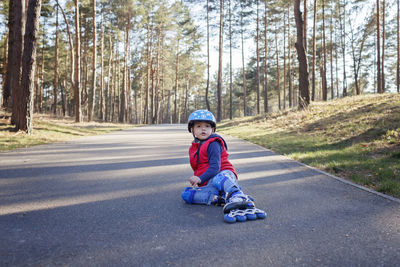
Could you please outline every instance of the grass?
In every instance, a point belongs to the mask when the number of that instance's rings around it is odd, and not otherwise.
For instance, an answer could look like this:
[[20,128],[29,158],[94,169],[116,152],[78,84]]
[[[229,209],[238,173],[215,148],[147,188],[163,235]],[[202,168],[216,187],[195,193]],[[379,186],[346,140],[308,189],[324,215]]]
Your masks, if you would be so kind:
[[260,145],[314,167],[321,169],[359,184],[389,195],[400,197],[400,94],[385,94],[381,95],[370,95],[350,97],[326,102],[314,102],[304,111],[292,110],[270,114],[266,116],[246,117],[224,122],[218,126],[221,132],[241,138]]
[[133,125],[112,123],[87,122],[75,123],[73,118],[58,118],[50,115],[42,114],[35,114],[34,119],[34,127],[33,134],[29,135],[21,131],[17,132],[14,131],[14,127],[10,123],[10,116],[3,111],[0,117],[0,151],[7,151],[19,148],[23,148],[41,144],[59,142],[70,140],[81,137],[102,134],[133,127]]

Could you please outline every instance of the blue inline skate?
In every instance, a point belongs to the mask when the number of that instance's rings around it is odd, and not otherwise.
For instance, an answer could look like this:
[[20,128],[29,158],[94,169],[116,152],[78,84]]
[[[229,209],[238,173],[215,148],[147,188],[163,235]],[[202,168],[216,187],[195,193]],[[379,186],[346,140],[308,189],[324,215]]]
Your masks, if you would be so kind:
[[243,197],[241,194],[237,194],[233,193],[233,194],[227,196],[228,201],[227,202],[223,209],[225,222],[229,223],[242,222],[249,220],[263,219],[266,218],[266,212],[260,209],[256,208],[254,204],[254,200],[252,197],[248,196]]

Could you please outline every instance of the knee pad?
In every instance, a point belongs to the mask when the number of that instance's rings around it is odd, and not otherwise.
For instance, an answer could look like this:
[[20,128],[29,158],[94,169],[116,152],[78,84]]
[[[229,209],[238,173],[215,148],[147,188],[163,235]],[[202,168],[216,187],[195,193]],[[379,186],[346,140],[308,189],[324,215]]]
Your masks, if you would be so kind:
[[224,189],[224,185],[226,181],[229,178],[223,175],[219,174],[217,175],[213,178],[213,185],[220,191],[225,191]]
[[234,182],[230,177],[223,174],[224,173],[220,173],[214,177],[213,180],[213,185],[220,191],[227,193],[238,191],[240,190],[240,188],[237,183],[235,179]]
[[196,191],[193,187],[186,187],[182,193],[182,198],[185,202],[189,204],[193,204],[193,201],[194,195]]

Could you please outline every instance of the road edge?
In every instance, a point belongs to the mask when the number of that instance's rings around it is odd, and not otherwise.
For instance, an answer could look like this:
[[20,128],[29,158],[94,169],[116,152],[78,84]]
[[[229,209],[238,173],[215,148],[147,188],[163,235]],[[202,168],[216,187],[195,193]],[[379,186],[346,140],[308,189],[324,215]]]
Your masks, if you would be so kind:
[[384,194],[374,190],[355,183],[334,175],[327,172],[314,167],[308,165],[299,161],[293,159],[285,155],[280,154],[272,150],[251,142],[234,136],[228,135],[229,136],[233,138],[235,138],[244,142],[250,143],[257,146],[262,149],[265,150],[270,151],[278,155],[280,155],[290,160],[310,169],[325,175],[336,180],[341,182],[352,186],[362,190],[376,195],[389,200],[396,202],[400,204],[400,199],[395,197]]

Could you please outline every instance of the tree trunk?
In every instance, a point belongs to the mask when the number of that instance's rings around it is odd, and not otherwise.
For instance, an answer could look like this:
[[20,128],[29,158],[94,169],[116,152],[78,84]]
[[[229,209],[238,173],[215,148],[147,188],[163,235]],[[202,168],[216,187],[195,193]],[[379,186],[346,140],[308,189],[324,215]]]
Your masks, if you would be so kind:
[[[283,28],[283,108],[285,111],[286,107],[286,90],[287,76],[286,67],[287,69],[286,60],[286,14],[287,13],[283,14],[283,19],[284,23]],[[287,19],[289,25],[289,15]],[[288,13],[290,7],[288,5]],[[288,45],[288,50],[289,52],[290,48]]]
[[93,20],[92,31],[92,40],[93,44],[92,53],[92,80],[90,89],[89,93],[88,114],[88,120],[89,122],[93,120],[94,108],[96,89],[96,72],[97,56],[97,52],[96,45],[97,47],[96,36],[96,0],[93,0],[92,3],[93,4],[92,9],[92,16]]
[[166,115],[167,121],[165,122],[169,123],[172,123],[171,112],[171,92],[172,91],[168,90],[167,111]]
[[32,134],[33,128],[33,102],[34,80],[36,53],[36,45],[37,33],[39,26],[39,22],[41,6],[41,0],[29,0],[29,4],[27,14],[27,20],[24,41],[24,51],[22,61],[23,70],[22,72],[21,83],[22,93],[19,98],[20,101],[18,103],[20,115],[18,117],[18,122],[16,122],[16,130],[25,130],[28,134]]
[[334,10],[332,9],[331,8],[331,12],[330,29],[330,66],[330,72],[331,90],[331,99],[334,99],[334,93],[333,76],[333,39],[333,14]]
[[85,32],[85,34],[82,33],[81,40],[83,40],[83,54],[81,58],[82,62],[81,63],[81,85],[82,90],[81,95],[82,114],[83,118],[88,112],[88,104],[89,96],[88,92],[89,76],[89,72],[88,55],[89,51],[88,38],[88,32]]
[[[347,96],[347,86],[346,67],[346,39],[345,41],[346,35],[346,0],[344,0],[343,9],[343,16],[341,16],[339,17],[341,24],[340,22],[341,32],[341,38],[342,52],[343,78],[343,97]],[[340,4],[339,7],[340,9]]]
[[105,107],[105,121],[110,121],[111,100],[111,96],[112,78],[112,70],[113,66],[112,62],[113,58],[113,45],[111,36],[110,34],[109,39],[110,54],[109,56],[107,76],[108,77],[107,82],[107,84],[105,92],[105,101],[104,99]]
[[[288,76],[288,91],[289,105],[290,109],[293,105],[292,82],[292,70],[291,61],[292,53],[291,55],[292,46],[291,41],[290,30],[289,15],[288,18]],[[303,43],[304,45],[304,42]]]
[[110,80],[109,103],[109,121],[112,122],[114,121],[115,107],[115,102],[116,93],[117,84],[116,86],[117,80],[117,73],[116,69],[117,55],[117,50],[116,48],[118,45],[116,40],[113,40],[112,57],[111,65],[112,63]]
[[232,0],[229,0],[229,11],[228,9],[229,15],[229,52],[230,56],[229,71],[229,96],[230,101],[229,110],[229,117],[231,121],[233,118],[233,83],[232,78],[233,74],[232,69],[232,61],[233,63],[232,56],[232,33],[233,35],[232,28],[232,15],[231,4]]
[[385,0],[383,0],[382,5],[382,58],[381,77],[381,93],[384,93],[385,91],[385,75],[384,71],[385,59],[385,34],[386,36],[385,29],[385,11],[386,7]]
[[101,31],[101,53],[100,57],[101,65],[101,76],[100,91],[99,89],[100,93],[99,98],[100,98],[99,103],[99,119],[103,121],[105,117],[104,114],[105,108],[104,89],[105,85],[104,72],[104,27],[102,24]]
[[397,92],[400,93],[400,1],[398,0],[397,1],[397,18],[396,16],[397,24],[397,32],[396,30],[397,36],[397,58],[396,75],[396,82]]
[[[152,121],[154,114],[154,77],[153,58],[153,28],[152,28],[150,29],[149,30],[150,34],[149,39],[149,58],[148,56],[149,63],[148,61],[149,66],[148,70],[149,70],[148,74],[149,76],[149,80],[151,83],[149,82],[149,94],[151,98],[150,99],[150,111],[148,121],[149,124],[153,124],[153,121]],[[150,93],[151,91],[151,95]]]
[[289,94],[289,106],[290,108],[294,106],[295,104],[294,94],[293,87],[293,82],[292,80],[293,76],[293,72],[294,66],[291,65],[294,65],[294,61],[292,53],[292,44],[289,40],[289,65],[288,63],[289,68],[288,73],[289,73],[288,78],[289,82],[288,86],[290,87],[288,88]]
[[186,83],[185,92],[184,105],[184,109],[183,114],[185,118],[188,118],[189,114],[188,116],[188,101],[189,93],[190,83],[190,79],[187,75],[186,78]]
[[75,74],[74,91],[75,113],[75,122],[81,122],[82,120],[81,98],[80,72],[80,26],[79,19],[80,15],[79,8],[79,0],[75,0]]
[[65,118],[66,112],[66,82],[67,81],[63,80],[63,85],[61,87],[61,93],[62,109],[62,114]]
[[9,65],[7,71],[5,86],[3,94],[3,105],[7,108],[12,107],[12,118],[11,123],[14,124],[19,120],[19,113],[16,109],[20,106],[16,98],[21,94],[21,88],[22,58],[24,46],[25,17],[25,0],[18,0],[16,1],[10,1],[9,10],[9,52],[8,50]]
[[222,67],[223,47],[223,0],[220,0],[220,8],[219,35],[219,62],[218,67],[217,88],[217,118],[216,118],[218,122],[222,120],[222,71],[223,65]]
[[178,89],[179,83],[178,83],[179,65],[179,36],[177,42],[177,46],[176,60],[175,71],[175,77],[174,96],[174,109],[173,118],[172,122],[175,123],[178,121],[178,115],[177,111],[178,105],[177,107],[178,93]]
[[376,18],[377,38],[377,50],[376,48],[377,54],[377,91],[378,93],[382,93],[381,73],[381,65],[380,56],[381,58],[380,51],[380,17],[379,0],[377,0],[376,5],[377,10],[376,14]]
[[317,0],[314,0],[314,7],[313,14],[314,12],[313,21],[313,29],[312,46],[313,51],[312,58],[312,97],[312,101],[315,101],[315,83],[316,77],[315,73],[316,57],[316,16],[317,4]]
[[210,47],[209,21],[209,0],[207,0],[206,8],[207,10],[206,14],[207,14],[206,20],[207,22],[207,81],[205,98],[206,102],[207,110],[210,110],[210,105],[208,97],[209,92],[210,74],[210,52],[209,45]]
[[303,7],[304,12],[303,19],[303,44],[306,55],[307,55],[307,39],[308,23],[307,24],[308,20],[307,16],[308,16],[307,0],[304,0]]
[[244,113],[243,111],[244,116],[247,116],[247,97],[246,78],[245,66],[244,45],[244,37],[243,20],[243,16],[242,14],[240,18],[241,20],[241,36],[242,60],[242,73],[243,91],[243,107]]
[[7,33],[5,37],[4,48],[3,59],[4,57],[2,80],[2,85],[3,101],[2,105],[4,105],[4,100],[5,86],[5,82],[7,79],[6,75],[7,77],[8,61],[8,46],[9,34]]
[[58,7],[57,5],[56,14],[56,27],[55,46],[55,54],[54,59],[55,57],[54,70],[54,79],[53,83],[54,97],[54,107],[53,112],[55,116],[57,113],[58,92]]
[[34,104],[34,112],[39,112],[39,103],[40,101],[38,99],[40,95],[39,76],[39,62],[40,61],[36,60],[35,75],[34,84],[35,82],[35,88],[34,99],[35,97]]
[[276,51],[276,58],[277,76],[277,87],[278,105],[278,109],[281,110],[281,96],[280,79],[280,75],[279,58],[279,54],[278,45],[277,38],[278,40],[277,33],[275,33],[275,37]]
[[260,59],[259,52],[259,0],[257,0],[257,6],[256,15],[257,13],[256,22],[256,59],[257,61],[256,66],[257,70],[256,68],[257,89],[257,114],[260,114],[260,70],[259,63]]
[[268,56],[267,50],[268,46],[267,35],[267,1],[264,1],[264,79],[263,83],[264,87],[264,112],[267,113],[268,113],[268,96],[267,71],[267,54]]
[[44,88],[44,71],[45,73],[44,67],[45,63],[44,61],[45,57],[44,52],[44,47],[45,37],[44,30],[45,28],[43,26],[43,31],[41,53],[41,62],[40,79],[40,83],[37,101],[38,101],[38,111],[41,112],[43,111],[43,106]]
[[125,27],[125,39],[124,58],[123,77],[121,91],[120,98],[121,104],[120,102],[120,107],[119,122],[123,123],[126,122],[126,115],[127,105],[126,96],[127,78],[127,74],[128,54],[129,32],[129,28],[127,24]]
[[156,78],[154,90],[154,95],[155,103],[153,119],[153,123],[156,124],[159,122],[159,102],[160,104],[159,97],[160,75],[160,67],[161,55],[162,37],[162,33],[160,28],[158,29],[157,46],[157,50],[156,67],[155,72],[156,74]]
[[300,9],[300,0],[295,0],[294,5],[294,13],[296,24],[297,33],[297,37],[295,46],[297,51],[299,64],[299,89],[300,93],[299,100],[299,107],[304,108],[308,106],[310,102],[309,91],[308,73],[307,60],[303,44],[303,23],[301,14]]
[[325,77],[322,77],[322,96],[324,101],[327,101],[327,79],[326,74],[327,64],[326,45],[325,26],[325,0],[322,0],[322,28],[323,34],[322,38],[323,44],[323,65],[321,74]]

